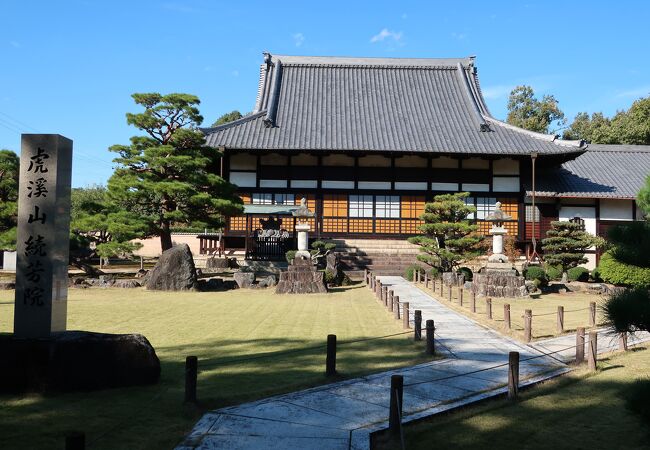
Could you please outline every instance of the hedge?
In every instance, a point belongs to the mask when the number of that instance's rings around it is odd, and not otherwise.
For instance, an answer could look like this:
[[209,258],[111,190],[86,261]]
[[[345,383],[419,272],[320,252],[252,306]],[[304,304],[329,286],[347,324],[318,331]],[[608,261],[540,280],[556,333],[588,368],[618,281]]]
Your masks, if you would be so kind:
[[589,277],[589,270],[583,267],[575,267],[567,270],[569,281],[579,281],[584,282],[588,281]]
[[609,250],[602,255],[599,266],[600,275],[604,281],[612,284],[636,287],[650,287],[650,267],[641,267],[623,263],[615,259]]
[[558,281],[556,280],[561,280],[562,276],[562,271],[560,268],[553,266],[547,265],[546,268],[546,274],[548,279],[551,280]]

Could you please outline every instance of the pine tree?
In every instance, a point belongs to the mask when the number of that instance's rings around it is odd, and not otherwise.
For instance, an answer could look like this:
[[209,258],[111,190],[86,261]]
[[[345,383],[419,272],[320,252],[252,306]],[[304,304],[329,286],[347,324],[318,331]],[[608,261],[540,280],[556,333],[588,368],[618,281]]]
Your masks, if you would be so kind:
[[459,265],[461,261],[467,260],[479,255],[480,251],[476,250],[476,246],[483,238],[475,233],[479,227],[470,222],[468,216],[477,211],[474,207],[466,204],[465,200],[470,193],[456,193],[434,196],[434,202],[425,204],[425,212],[419,217],[425,222],[419,228],[423,235],[409,238],[409,242],[419,245],[421,254],[417,255],[417,259],[437,269],[441,272],[449,272]]
[[568,270],[588,261],[585,255],[586,250],[593,246],[598,246],[602,245],[604,241],[600,238],[592,235],[584,230],[584,225],[576,222],[562,221],[552,221],[551,228],[546,233],[546,238],[542,240],[542,245],[544,252],[544,258],[547,264],[560,267],[562,271],[562,282],[568,282]]
[[131,145],[114,145],[109,150],[120,154],[114,161],[119,165],[108,182],[109,198],[125,210],[137,213],[148,225],[147,236],[160,236],[162,251],[172,248],[171,227],[181,226],[221,228],[224,224],[226,217],[243,213],[242,201],[235,193],[236,186],[217,175],[220,154],[217,149],[205,146],[205,136],[196,128],[203,120],[198,110],[199,99],[193,95],[147,93],[132,95],[137,104],[146,108],[142,114],[127,114],[127,122],[148,135],[131,137]]

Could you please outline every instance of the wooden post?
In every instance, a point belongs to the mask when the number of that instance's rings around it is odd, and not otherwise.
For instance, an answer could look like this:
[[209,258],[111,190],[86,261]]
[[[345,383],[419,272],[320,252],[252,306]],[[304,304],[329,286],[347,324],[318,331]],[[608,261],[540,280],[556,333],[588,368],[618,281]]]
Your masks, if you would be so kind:
[[597,332],[593,331],[589,331],[589,341],[588,362],[588,366],[590,371],[596,371],[597,367]]
[[524,319],[524,326],[525,342],[531,342],[532,338],[532,310],[528,309],[525,310]]
[[459,287],[459,304],[462,308],[463,304],[463,301],[464,289],[461,287]]
[[508,400],[516,400],[518,397],[519,373],[519,364],[520,356],[519,352],[513,351],[509,353],[509,359],[508,382]]
[[435,294],[436,284],[435,277],[433,277],[432,280],[432,290]]
[[429,286],[429,282],[428,273],[426,273],[425,272],[424,279],[425,288],[428,289]]
[[184,401],[187,403],[197,403],[197,381],[198,365],[198,361],[196,356],[186,356],[185,373],[185,397]]
[[435,351],[435,346],[434,335],[435,331],[434,322],[431,318],[426,321],[426,353],[429,355],[434,355]]
[[415,341],[419,341],[421,340],[422,328],[422,315],[421,310],[415,310],[414,313],[414,339]]
[[557,333],[560,334],[564,332],[564,307],[562,306],[558,306],[557,309]]
[[576,334],[576,364],[580,364],[584,362],[585,340],[585,327],[578,327]]
[[366,267],[364,270],[364,283],[365,281],[367,288],[370,284],[370,280],[369,276],[370,274],[368,269]]
[[398,320],[400,319],[400,311],[399,296],[395,296],[394,298],[393,309],[394,317],[397,321]]
[[410,329],[409,320],[409,302],[403,302],[402,305],[402,312],[403,328],[406,329]]
[[66,435],[65,440],[65,450],[85,450],[85,433],[81,432],[71,432]]
[[412,281],[415,283],[417,283],[417,279],[419,272],[420,271],[416,268],[414,268],[413,272]]
[[487,318],[491,320],[493,318],[492,313],[492,298],[489,298],[489,296],[486,300],[486,310]]
[[510,330],[511,328],[511,316],[510,311],[511,313],[510,304],[505,303],[503,306],[504,324],[506,328],[506,329]]
[[452,285],[449,285],[448,288],[448,301],[451,302],[452,300]]
[[382,303],[385,305],[383,306],[387,306],[388,302],[388,287],[386,286],[382,286],[382,291],[381,295]]
[[440,296],[442,300],[443,297],[443,286],[444,284],[441,278],[440,283]]
[[627,351],[628,349],[628,338],[627,333],[624,332],[619,335],[619,350],[622,351]]
[[473,291],[472,290],[471,297],[471,301],[470,308],[472,313],[476,313],[476,293]]
[[592,327],[596,326],[596,302],[590,302],[589,311],[589,326]]
[[331,334],[327,336],[327,342],[326,365],[326,376],[334,376],[336,373],[336,363],[337,339],[336,335]]
[[388,291],[388,298],[386,306],[389,311],[392,311],[393,309],[394,296],[394,292],[395,291],[392,290]]
[[377,299],[381,302],[382,301],[381,296],[382,285],[381,281],[378,280],[376,286],[376,295]]
[[401,421],[401,414],[403,402],[403,375],[392,375],[391,377],[389,415],[389,430],[392,435],[400,435]]

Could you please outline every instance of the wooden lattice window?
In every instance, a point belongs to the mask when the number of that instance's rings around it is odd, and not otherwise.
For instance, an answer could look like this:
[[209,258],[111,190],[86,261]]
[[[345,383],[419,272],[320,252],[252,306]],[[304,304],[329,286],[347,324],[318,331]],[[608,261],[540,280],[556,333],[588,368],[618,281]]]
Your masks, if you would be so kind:
[[348,217],[348,206],[347,195],[332,194],[324,195],[323,202],[323,217]]
[[375,233],[394,234],[400,234],[400,220],[380,219],[375,220]]
[[425,200],[424,196],[401,196],[401,218],[408,218],[417,219],[420,215],[424,213]]

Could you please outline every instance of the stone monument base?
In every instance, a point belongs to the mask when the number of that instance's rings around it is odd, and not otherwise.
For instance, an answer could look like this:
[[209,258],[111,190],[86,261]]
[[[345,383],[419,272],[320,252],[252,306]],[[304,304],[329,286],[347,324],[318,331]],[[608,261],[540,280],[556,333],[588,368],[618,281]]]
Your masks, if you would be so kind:
[[280,273],[280,279],[276,288],[276,293],[280,294],[284,294],[288,293],[293,294],[327,293],[327,287],[324,278],[324,272],[317,271],[315,266],[310,258],[306,258],[294,257],[293,262],[288,266],[288,271]]
[[0,372],[0,393],[71,391],[84,391],[158,383],[161,370],[160,363],[154,349],[144,336],[137,334],[126,334],[122,335],[77,331],[67,331],[53,334],[48,338],[17,338],[12,335],[0,335],[0,359],[3,363],[3,368]]
[[480,273],[474,273],[471,289],[477,296],[521,298],[528,297],[528,291],[525,285],[525,278],[522,276],[517,276],[515,271],[510,263],[488,263],[488,267],[482,269]]

